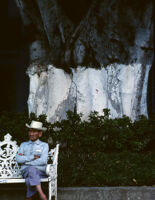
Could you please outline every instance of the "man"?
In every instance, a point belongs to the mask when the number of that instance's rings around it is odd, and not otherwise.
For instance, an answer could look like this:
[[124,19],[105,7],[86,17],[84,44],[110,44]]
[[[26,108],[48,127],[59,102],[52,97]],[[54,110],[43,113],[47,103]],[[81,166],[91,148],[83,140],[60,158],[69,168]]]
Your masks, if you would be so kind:
[[19,164],[21,164],[21,170],[22,174],[25,179],[27,187],[27,195],[26,200],[31,200],[34,194],[37,192],[42,200],[47,200],[47,198],[43,191],[41,187],[40,180],[40,178],[46,177],[46,172],[45,174],[48,157],[48,153],[49,149],[48,144],[39,140],[39,139],[42,135],[42,131],[46,131],[46,128],[42,126],[42,123],[37,121],[32,121],[30,125],[26,124],[26,125],[29,129],[29,141],[25,142],[22,143],[16,156],[16,159]]

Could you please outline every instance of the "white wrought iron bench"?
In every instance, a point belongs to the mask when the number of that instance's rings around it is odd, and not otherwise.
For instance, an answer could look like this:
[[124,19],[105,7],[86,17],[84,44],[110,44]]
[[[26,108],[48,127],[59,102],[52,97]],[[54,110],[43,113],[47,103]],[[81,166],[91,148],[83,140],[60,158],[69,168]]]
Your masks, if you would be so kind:
[[[0,184],[15,183],[24,183],[25,181],[22,176],[20,171],[20,167],[16,161],[16,154],[19,148],[16,142],[11,140],[12,137],[9,133],[4,136],[4,141],[0,141]],[[47,178],[45,178],[41,179],[41,182],[48,182],[48,188],[49,194],[48,199],[51,200],[53,196],[56,200],[57,200],[57,172],[58,158],[59,148],[59,144],[57,144],[55,148],[50,150],[49,153],[49,158],[48,158],[51,162],[53,164],[47,164],[46,172],[47,176]]]

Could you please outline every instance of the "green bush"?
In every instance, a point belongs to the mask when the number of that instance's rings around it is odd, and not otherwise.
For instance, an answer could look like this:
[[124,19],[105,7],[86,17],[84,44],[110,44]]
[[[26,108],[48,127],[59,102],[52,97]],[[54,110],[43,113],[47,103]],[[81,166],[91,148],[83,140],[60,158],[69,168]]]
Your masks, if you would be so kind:
[[110,113],[108,109],[103,109],[103,116],[99,116],[97,112],[92,112],[89,117],[88,121],[81,121],[82,114],[77,114],[70,111],[67,112],[67,119],[53,124],[47,122],[45,114],[37,117],[32,113],[29,117],[27,113],[8,113],[4,112],[0,113],[0,140],[3,140],[4,135],[9,132],[18,143],[19,144],[28,139],[28,130],[25,126],[25,123],[30,123],[31,120],[40,120],[48,129],[42,139],[47,142],[50,137],[54,141],[53,146],[57,143],[60,143],[59,166],[59,184],[62,186],[109,186],[140,185],[153,185],[155,180],[155,162],[154,151],[155,133],[154,135],[155,124],[153,119],[148,119],[141,115],[138,120],[132,122],[126,115],[121,118],[110,119],[109,117]]
[[155,181],[155,157],[153,153],[134,153],[130,152],[114,153],[106,153],[100,152],[92,153],[77,153],[79,154],[71,153],[67,153],[61,150],[59,156],[59,160],[58,183],[62,186],[104,186],[127,186],[154,185]]
[[64,144],[65,148],[71,151],[91,152],[116,152],[129,151],[134,152],[153,151],[153,145],[151,146],[155,140],[154,128],[154,121],[143,116],[140,116],[139,120],[132,122],[126,115],[121,118],[111,119],[109,117],[109,110],[105,109],[104,112],[105,116],[99,116],[97,112],[92,112],[89,117],[88,121],[81,121],[81,115],[71,112],[72,111],[67,112],[67,119],[57,123],[53,124],[53,128],[51,134],[55,141],[57,140],[63,144]]

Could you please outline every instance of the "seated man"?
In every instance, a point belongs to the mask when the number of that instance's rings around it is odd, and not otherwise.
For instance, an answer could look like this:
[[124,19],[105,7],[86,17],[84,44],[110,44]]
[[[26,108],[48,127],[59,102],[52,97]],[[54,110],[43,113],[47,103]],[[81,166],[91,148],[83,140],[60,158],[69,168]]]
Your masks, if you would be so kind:
[[22,174],[25,179],[27,187],[27,196],[26,200],[31,200],[33,195],[37,192],[38,192],[41,199],[43,200],[47,200],[46,196],[42,190],[40,182],[40,178],[46,177],[46,172],[45,174],[48,157],[48,153],[49,149],[48,144],[39,140],[39,139],[42,135],[42,131],[46,131],[46,127],[42,127],[42,122],[32,121],[30,125],[26,124],[26,125],[29,129],[29,141],[25,142],[23,142],[20,146],[20,147],[16,156],[16,159],[19,164],[21,164],[21,170]]

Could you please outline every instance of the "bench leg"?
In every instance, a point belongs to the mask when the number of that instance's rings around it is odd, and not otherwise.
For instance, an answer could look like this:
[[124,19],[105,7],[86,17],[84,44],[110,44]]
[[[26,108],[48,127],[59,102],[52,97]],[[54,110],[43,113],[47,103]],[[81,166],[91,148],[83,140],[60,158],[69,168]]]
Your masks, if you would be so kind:
[[55,200],[57,200],[57,178],[55,181]]
[[57,200],[57,180],[51,180],[53,181],[49,181],[49,196],[48,200]]
[[48,200],[51,200],[52,194],[52,188],[51,181],[49,181],[49,189],[48,187],[49,191],[49,195]]

